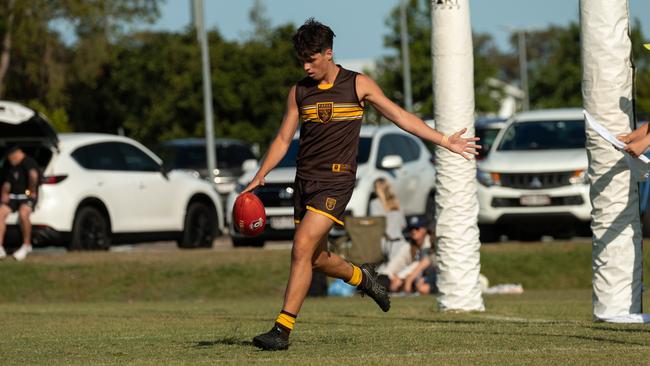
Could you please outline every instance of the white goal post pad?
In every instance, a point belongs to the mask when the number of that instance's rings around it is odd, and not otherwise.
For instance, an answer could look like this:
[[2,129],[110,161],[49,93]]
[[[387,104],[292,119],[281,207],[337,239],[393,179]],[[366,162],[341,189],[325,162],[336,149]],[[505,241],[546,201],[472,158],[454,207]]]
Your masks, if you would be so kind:
[[[479,230],[477,225],[478,205],[476,179],[476,160],[469,161],[440,147],[436,147],[436,225],[438,265],[437,285],[439,290],[438,306],[441,311],[484,311],[484,304],[479,284],[480,254]],[[432,48],[434,111],[436,129],[448,136],[463,128],[467,128],[466,136],[474,136],[474,81],[472,37],[470,22],[469,0],[432,0]]]
[[[642,242],[639,212],[639,201],[638,188],[631,175],[624,153],[615,149],[612,144],[599,136],[597,131],[587,124],[586,129],[589,164],[590,197],[593,208],[592,213],[593,247],[592,251],[593,287],[593,315],[595,320],[608,321],[637,318],[628,315],[641,313],[642,285]],[[628,1],[594,0],[580,0],[582,68],[583,72],[582,89],[585,110],[614,136],[630,132],[633,124],[632,88],[633,78],[629,24]]]

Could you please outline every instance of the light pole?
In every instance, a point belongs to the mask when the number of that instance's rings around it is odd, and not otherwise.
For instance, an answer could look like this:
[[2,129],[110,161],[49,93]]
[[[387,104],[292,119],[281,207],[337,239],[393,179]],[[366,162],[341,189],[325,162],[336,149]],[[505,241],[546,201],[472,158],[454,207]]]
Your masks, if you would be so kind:
[[523,91],[522,106],[522,110],[527,111],[530,107],[529,95],[527,58],[526,45],[526,33],[534,31],[539,28],[517,28],[509,26],[500,26],[510,33],[517,33],[517,42],[519,65],[519,69],[521,85],[521,90]]
[[201,50],[202,66],[202,73],[204,96],[205,131],[206,139],[207,166],[211,183],[215,184],[216,168],[216,152],[214,140],[213,115],[212,95],[210,67],[208,47],[204,21],[204,4],[203,0],[192,0],[192,16]]
[[400,24],[401,46],[402,57],[403,79],[404,106],[407,111],[412,112],[412,103],[411,76],[409,50],[407,20],[407,5],[409,0],[400,0]]
[[520,69],[521,87],[524,93],[522,104],[522,109],[525,111],[529,110],[529,95],[527,65],[526,40],[526,30],[521,29],[517,30],[518,38],[519,63]]

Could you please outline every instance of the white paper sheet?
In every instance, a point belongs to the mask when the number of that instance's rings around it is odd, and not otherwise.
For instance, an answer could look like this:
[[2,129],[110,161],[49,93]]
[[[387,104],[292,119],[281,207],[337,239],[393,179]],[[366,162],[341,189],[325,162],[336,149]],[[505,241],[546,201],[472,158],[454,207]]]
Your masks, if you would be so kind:
[[[609,132],[608,130],[597,122],[594,117],[589,114],[586,110],[583,110],[587,124],[593,129],[602,137],[609,142],[616,148],[623,151],[626,145]],[[650,163],[650,159],[644,155],[640,155],[637,159],[646,164]],[[638,168],[638,166],[630,166],[630,168]]]

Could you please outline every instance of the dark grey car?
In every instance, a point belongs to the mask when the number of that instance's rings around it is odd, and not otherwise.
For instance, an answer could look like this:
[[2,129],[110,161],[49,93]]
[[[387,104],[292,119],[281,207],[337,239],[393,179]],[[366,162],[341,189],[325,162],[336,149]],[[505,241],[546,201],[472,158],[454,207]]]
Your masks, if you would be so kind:
[[[239,140],[231,139],[215,139],[215,148],[217,159],[214,186],[223,199],[234,189],[237,179],[247,170],[256,168],[257,160],[251,146]],[[185,139],[176,139],[162,142],[155,151],[163,158],[165,167],[169,170],[181,170],[192,171],[198,176],[205,179],[209,179],[207,164],[207,156],[204,139],[196,138],[189,138]]]

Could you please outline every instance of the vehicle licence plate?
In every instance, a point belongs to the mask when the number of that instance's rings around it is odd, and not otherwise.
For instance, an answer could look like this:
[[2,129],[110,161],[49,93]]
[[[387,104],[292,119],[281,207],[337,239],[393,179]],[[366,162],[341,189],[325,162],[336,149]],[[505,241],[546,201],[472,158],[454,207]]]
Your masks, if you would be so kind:
[[544,195],[528,195],[520,197],[520,204],[523,206],[543,206],[550,205],[551,201],[551,200],[550,196]]
[[216,187],[217,191],[222,194],[231,192],[232,191],[235,189],[235,183],[224,183],[222,184],[217,184]]
[[293,229],[295,226],[294,222],[294,218],[291,216],[277,216],[275,217],[270,217],[269,220],[269,224],[271,228],[276,229]]

